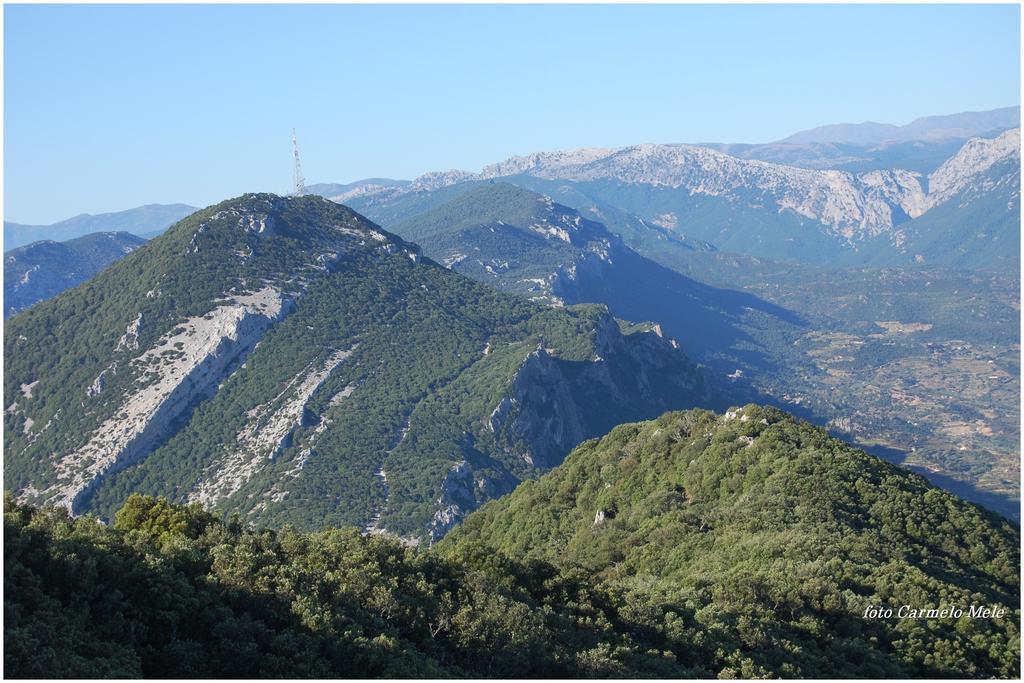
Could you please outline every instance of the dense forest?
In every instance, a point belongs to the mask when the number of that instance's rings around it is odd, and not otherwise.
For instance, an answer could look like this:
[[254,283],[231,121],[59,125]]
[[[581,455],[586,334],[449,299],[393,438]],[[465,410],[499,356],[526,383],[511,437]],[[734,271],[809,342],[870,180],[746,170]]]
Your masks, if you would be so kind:
[[[576,676],[581,677],[873,677],[1020,676],[1019,528],[773,409],[748,406],[719,416],[703,411],[667,414],[654,421],[620,426],[603,438],[582,443],[556,470],[483,507],[438,545],[417,551],[385,536],[362,537],[357,529],[258,529],[152,497],[132,495],[108,527],[89,517],[71,519],[61,510],[25,506],[5,497],[5,675],[12,677],[466,677]],[[917,608],[991,606],[1005,610],[1002,618],[865,619],[868,605]]]

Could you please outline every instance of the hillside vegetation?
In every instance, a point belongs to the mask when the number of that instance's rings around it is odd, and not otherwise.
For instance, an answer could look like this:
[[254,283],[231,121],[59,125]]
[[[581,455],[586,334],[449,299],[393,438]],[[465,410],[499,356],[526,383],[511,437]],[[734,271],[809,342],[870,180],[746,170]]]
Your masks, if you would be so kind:
[[[442,543],[454,555],[467,550],[583,568],[620,596],[682,661],[714,661],[714,672],[734,676],[778,675],[796,677],[1018,676],[1019,672],[1019,527],[931,486],[924,480],[828,437],[825,432],[774,409],[750,405],[719,416],[703,411],[667,414],[651,422],[619,426],[604,438],[581,444],[559,469],[480,509]],[[865,610],[870,606],[923,609],[994,604],[1006,609],[1003,619],[864,619]]]
[[[619,426],[602,439],[585,442],[555,471],[470,515],[460,529],[426,552],[406,548],[387,537],[362,537],[356,529],[262,531],[219,520],[195,505],[186,507],[143,496],[130,496],[109,527],[50,508],[36,509],[5,500],[5,675],[17,677],[379,677],[947,677],[1019,677],[1019,529],[776,410],[747,406],[718,416],[702,411],[667,414],[651,422]],[[870,605],[897,609],[987,606],[1004,612],[999,618],[869,619],[863,615]]]

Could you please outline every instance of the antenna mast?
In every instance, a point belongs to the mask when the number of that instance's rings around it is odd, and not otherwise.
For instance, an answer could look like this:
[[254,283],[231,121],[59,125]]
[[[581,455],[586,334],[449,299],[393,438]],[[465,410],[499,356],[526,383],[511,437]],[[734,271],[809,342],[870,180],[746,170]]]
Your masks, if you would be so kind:
[[305,194],[304,178],[302,172],[295,130],[293,127],[292,135],[294,164],[294,196],[301,196]]

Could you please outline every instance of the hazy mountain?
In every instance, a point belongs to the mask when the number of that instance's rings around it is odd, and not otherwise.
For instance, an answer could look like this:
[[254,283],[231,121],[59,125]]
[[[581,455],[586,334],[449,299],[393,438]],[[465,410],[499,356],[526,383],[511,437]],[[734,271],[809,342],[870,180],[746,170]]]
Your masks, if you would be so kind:
[[703,379],[676,344],[647,326],[620,326],[603,307],[544,308],[487,288],[420,257],[418,248],[384,231],[350,210],[316,197],[282,198],[271,195],[247,195],[198,212],[82,285],[8,319],[5,338],[5,485],[21,497],[109,515],[134,491],[150,492],[242,514],[252,521],[313,527],[343,523],[419,537],[438,537],[478,504],[555,465],[576,444],[620,422],[707,400]]
[[1011,107],[992,111],[920,118],[904,127],[873,123],[832,125],[801,132],[777,142],[765,144],[732,144],[710,143],[703,145],[743,159],[753,159],[808,168],[844,170],[854,173],[895,168],[929,174],[937,168],[972,137],[994,138],[1006,131],[1020,126],[1020,107]]
[[867,145],[891,142],[904,142],[917,140],[934,141],[946,139],[962,140],[973,137],[997,134],[1009,129],[1020,127],[1020,106],[1015,106],[981,112],[966,112],[949,115],[923,117],[903,126],[870,122],[855,124],[840,124],[828,125],[796,133],[778,142],[799,144],[816,143],[829,143]]
[[197,209],[184,204],[151,204],[119,212],[94,215],[84,214],[49,225],[25,225],[4,221],[4,249],[9,250],[13,248],[41,240],[64,241],[96,232],[126,232],[143,237],[151,237]]
[[383,178],[371,178],[347,184],[329,183],[313,184],[305,187],[306,193],[326,197],[343,204],[354,198],[369,194],[376,194],[389,188],[404,188],[411,185],[411,181],[396,180]]
[[49,298],[92,277],[108,265],[145,243],[144,239],[124,232],[114,233],[96,233],[64,242],[42,241],[8,251],[4,255],[4,318],[35,303]]
[[[700,145],[743,159],[755,160],[813,169],[827,169],[847,171],[853,173],[896,168],[926,174],[933,171],[951,156],[956,153],[969,137],[937,140],[914,140],[903,142],[889,142],[860,145],[833,143],[800,143],[734,144],[708,143]],[[991,138],[1004,131],[1000,130],[992,133]]]

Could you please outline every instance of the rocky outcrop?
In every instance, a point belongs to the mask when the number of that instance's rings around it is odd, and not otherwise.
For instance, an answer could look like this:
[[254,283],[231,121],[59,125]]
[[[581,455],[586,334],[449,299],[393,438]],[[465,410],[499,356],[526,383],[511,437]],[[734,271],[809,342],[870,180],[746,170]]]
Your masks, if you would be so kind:
[[503,397],[492,413],[487,426],[494,433],[504,437],[509,448],[520,449],[519,457],[531,466],[548,468],[557,465],[570,448],[584,439],[585,427],[580,409],[559,364],[543,346],[539,346],[525,358],[513,377],[508,394]]
[[469,512],[473,510],[477,505],[473,490],[473,470],[469,464],[464,460],[454,464],[446,474],[441,486],[441,495],[436,502],[438,508],[432,519],[428,529],[431,541],[439,540]]
[[[166,435],[170,426],[196,398],[213,394],[229,369],[249,353],[269,327],[290,311],[291,302],[270,286],[257,292],[233,297],[204,316],[188,319],[166,335],[153,347],[131,361],[131,369],[137,378],[134,387],[117,410],[90,435],[85,445],[53,463],[58,482],[45,492],[51,501],[78,513],[83,500],[104,477],[145,457],[156,442]],[[137,345],[137,334],[142,318],[141,313],[122,339],[126,349]]]
[[1020,158],[1021,148],[1020,129],[1016,128],[1005,132],[995,139],[977,138],[968,141],[957,154],[945,162],[928,177],[928,208],[935,206],[951,199],[970,186],[978,176],[984,173],[997,163],[1007,159]]
[[236,492],[258,471],[292,445],[295,432],[299,427],[310,426],[323,421],[309,412],[309,402],[335,369],[354,352],[353,348],[333,352],[320,367],[308,366],[304,372],[294,377],[280,393],[270,401],[249,411],[249,421],[237,436],[238,447],[208,469],[198,487],[189,496],[190,500],[212,506]]
[[[620,421],[658,414],[677,406],[691,406],[704,403],[710,397],[699,369],[690,364],[676,342],[664,336],[659,326],[623,335],[618,322],[608,313],[599,317],[591,333],[592,357],[586,361],[562,359],[556,349],[546,347],[543,342],[525,356],[512,376],[503,395],[483,418],[480,433],[484,439],[493,440],[499,449],[530,468],[543,471],[559,465],[570,450],[584,440],[604,433]],[[474,470],[474,460],[464,457],[445,474],[428,532],[435,541],[483,502],[511,490],[516,482],[485,476]],[[673,388],[668,391],[661,382],[669,382]]]
[[[489,414],[484,427],[526,463],[541,469],[557,466],[571,447],[611,426],[603,424],[598,414],[612,408],[637,415],[667,409],[673,401],[664,399],[665,391],[656,389],[654,376],[672,383],[678,404],[700,402],[708,396],[700,371],[689,363],[675,341],[663,336],[659,327],[624,335],[612,315],[603,315],[593,331],[593,355],[589,362],[565,361],[541,344],[524,359],[511,380],[508,390]],[[599,408],[594,402],[597,396],[601,396]]]

